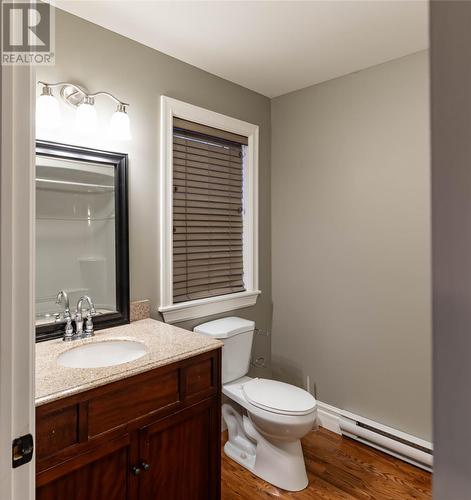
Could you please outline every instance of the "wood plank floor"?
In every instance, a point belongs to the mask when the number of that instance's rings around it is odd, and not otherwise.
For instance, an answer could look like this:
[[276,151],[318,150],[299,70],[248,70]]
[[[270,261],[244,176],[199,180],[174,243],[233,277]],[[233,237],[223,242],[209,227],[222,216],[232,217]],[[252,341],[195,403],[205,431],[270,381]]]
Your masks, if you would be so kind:
[[[311,432],[303,441],[303,449],[310,483],[307,489],[297,493],[292,493],[281,490],[258,478],[230,459],[222,452],[222,500],[268,499],[272,498],[305,500],[310,499],[369,499],[382,500],[431,499],[431,474],[364,445],[321,428],[320,430]],[[227,439],[226,432],[223,436],[223,445]]]

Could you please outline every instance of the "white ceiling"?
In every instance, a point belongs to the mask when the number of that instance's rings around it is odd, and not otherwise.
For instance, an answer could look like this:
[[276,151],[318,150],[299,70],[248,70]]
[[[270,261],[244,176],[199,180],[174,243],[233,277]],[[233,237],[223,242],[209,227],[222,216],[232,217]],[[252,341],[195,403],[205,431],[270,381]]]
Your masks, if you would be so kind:
[[58,0],[52,3],[67,11],[219,76],[270,97],[276,96],[428,48],[428,2],[423,0],[407,0],[335,1],[188,1]]

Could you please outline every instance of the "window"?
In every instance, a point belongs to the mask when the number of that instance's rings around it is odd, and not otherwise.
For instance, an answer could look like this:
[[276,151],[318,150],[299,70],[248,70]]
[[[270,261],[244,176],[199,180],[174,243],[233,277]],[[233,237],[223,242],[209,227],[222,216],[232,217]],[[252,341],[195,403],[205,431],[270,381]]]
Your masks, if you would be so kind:
[[161,100],[161,142],[162,146],[161,169],[161,305],[159,309],[167,322],[176,322],[254,305],[258,295],[257,181],[258,127],[244,122],[163,96]]
[[174,117],[173,126],[173,303],[176,303],[245,291],[243,279],[243,156],[242,148],[247,144],[247,138],[233,134],[229,138],[218,130],[200,126]]

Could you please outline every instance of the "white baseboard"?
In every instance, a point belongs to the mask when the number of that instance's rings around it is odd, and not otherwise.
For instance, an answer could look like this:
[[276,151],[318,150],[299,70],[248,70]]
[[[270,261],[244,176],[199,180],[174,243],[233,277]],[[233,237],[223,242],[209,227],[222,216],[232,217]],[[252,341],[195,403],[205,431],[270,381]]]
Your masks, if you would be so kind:
[[[318,417],[320,426],[340,435],[346,435],[365,444],[425,469],[431,472],[433,446],[431,442],[422,439],[387,426],[369,419],[335,407],[331,405],[318,401]],[[379,440],[371,439],[364,439],[360,436],[356,436],[345,430],[345,421],[353,423],[357,422],[365,426],[379,431]],[[427,451],[430,455],[430,463],[421,463],[414,459],[414,448],[409,448],[411,455],[409,458],[407,451],[408,443],[413,447],[419,447]],[[384,445],[388,440],[391,445],[395,445],[394,440],[401,442],[398,446],[391,446],[387,443]],[[404,449],[399,453],[395,450],[399,447]],[[343,425],[344,432],[343,433],[341,425]],[[382,440],[383,444],[379,444]]]
[[422,439],[387,426],[369,419],[335,407],[326,403],[317,401],[318,407],[318,412],[321,426],[338,434],[341,434],[340,425],[339,421],[341,416],[351,419],[381,430],[386,433],[391,434],[399,438],[413,443],[433,451],[433,446],[431,442]]
[[340,435],[341,431],[339,422],[340,416],[340,410],[323,402],[317,401],[318,409],[318,413],[319,425],[324,428],[330,431]]

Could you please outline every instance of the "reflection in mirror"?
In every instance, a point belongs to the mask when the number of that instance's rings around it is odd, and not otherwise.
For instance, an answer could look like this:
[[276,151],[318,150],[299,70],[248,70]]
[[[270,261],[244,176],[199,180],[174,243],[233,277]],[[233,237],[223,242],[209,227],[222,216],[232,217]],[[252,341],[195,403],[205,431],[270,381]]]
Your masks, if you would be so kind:
[[[45,149],[37,148],[36,165],[36,324],[38,332],[54,332],[58,337],[70,312],[73,320],[79,298],[89,296],[94,304],[93,319],[95,324],[106,320],[107,327],[112,319],[117,324],[127,322],[129,289],[123,291],[122,287],[128,288],[127,265],[127,210],[125,196],[125,156],[98,152],[94,161],[94,150],[85,150],[64,145],[60,157],[55,149],[63,146],[45,143]],[[102,154],[111,155],[111,158],[102,158]],[[125,216],[125,220],[116,220]],[[121,287],[118,294],[118,282]]]
[[93,299],[97,314],[116,311],[115,252],[115,203],[114,166],[66,160],[48,157],[38,157],[36,172],[36,254],[37,258],[36,275],[36,324],[44,324],[63,319],[64,301],[57,302],[58,291],[66,291],[72,310],[81,296],[88,295]]

